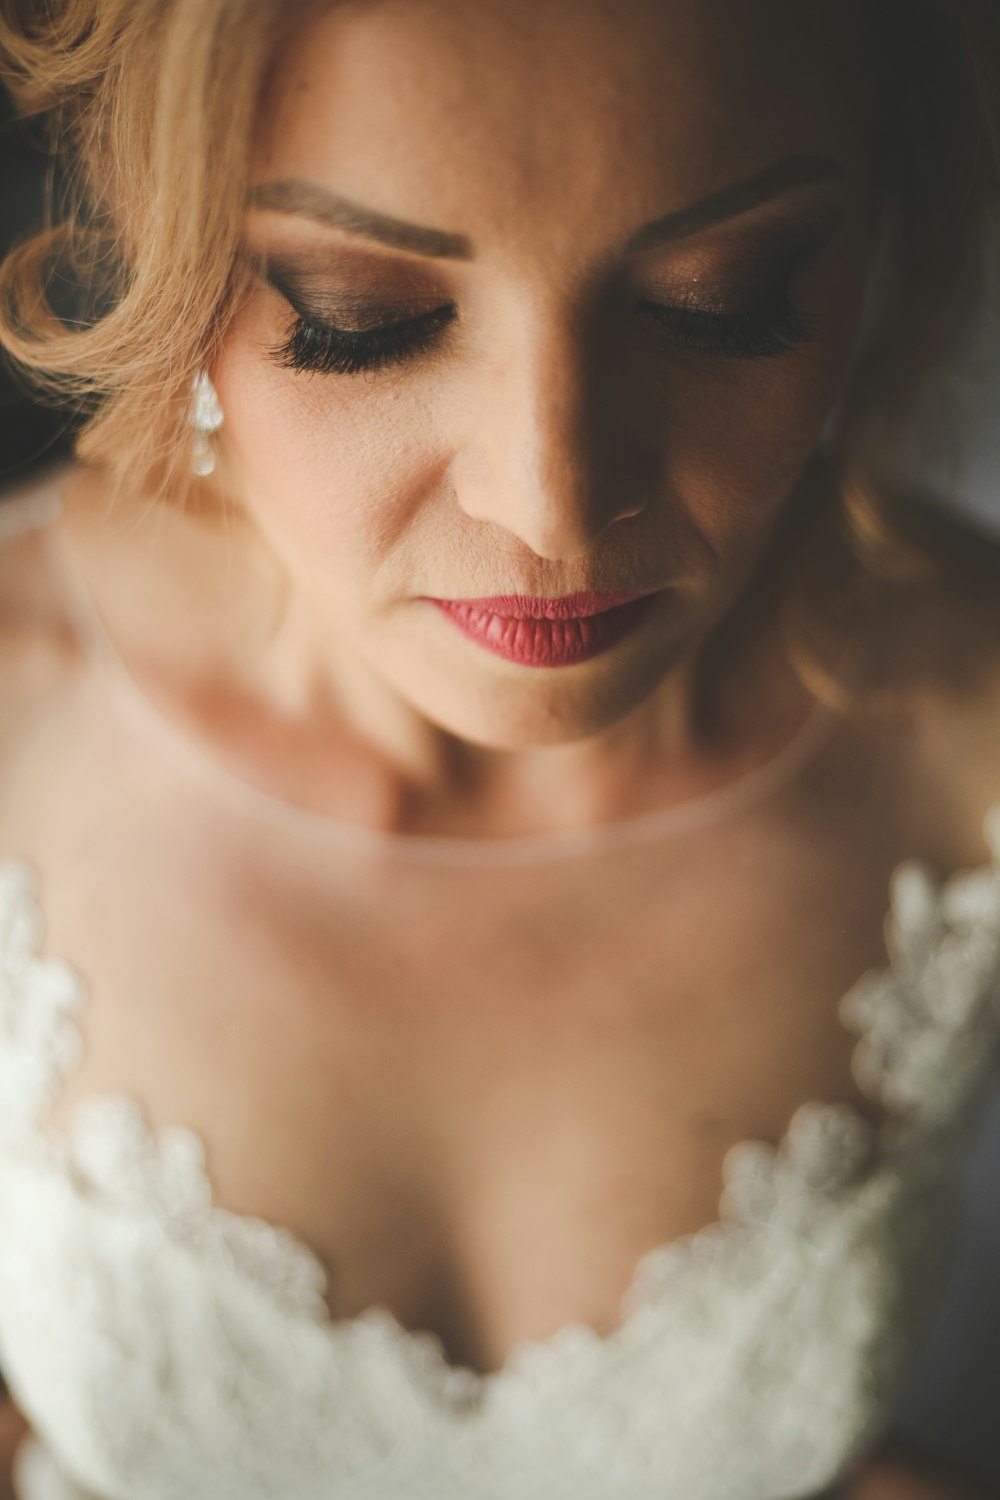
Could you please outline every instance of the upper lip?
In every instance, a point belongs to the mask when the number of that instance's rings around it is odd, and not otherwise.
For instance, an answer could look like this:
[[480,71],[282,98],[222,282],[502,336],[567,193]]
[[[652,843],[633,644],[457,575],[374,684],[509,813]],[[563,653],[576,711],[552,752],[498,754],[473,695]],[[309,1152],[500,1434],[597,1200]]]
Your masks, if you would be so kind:
[[653,591],[647,590],[627,593],[610,593],[580,592],[554,598],[549,598],[527,595],[510,595],[440,600],[436,602],[463,605],[500,616],[512,618],[577,619],[592,616],[633,601]]

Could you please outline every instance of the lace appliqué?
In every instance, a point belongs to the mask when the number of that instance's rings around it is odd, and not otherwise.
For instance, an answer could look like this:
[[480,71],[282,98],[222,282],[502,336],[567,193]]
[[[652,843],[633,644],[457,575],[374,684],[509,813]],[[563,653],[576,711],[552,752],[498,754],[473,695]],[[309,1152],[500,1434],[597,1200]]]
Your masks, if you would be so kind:
[[75,1174],[90,1192],[99,1192],[103,1201],[133,1219],[144,1216],[154,1219],[171,1238],[210,1260],[236,1267],[276,1299],[288,1313],[321,1319],[326,1315],[326,1273],[321,1263],[291,1233],[256,1216],[236,1214],[214,1205],[211,1184],[206,1170],[204,1144],[199,1135],[188,1127],[171,1125],[152,1131],[135,1099],[122,1094],[94,1096],[81,1101],[73,1122],[69,1157]]
[[[200,1254],[234,1266],[276,1298],[287,1311],[317,1318],[325,1314],[326,1275],[322,1263],[287,1231],[253,1216],[235,1214],[214,1205],[202,1138],[189,1127],[174,1125],[151,1130],[137,1101],[126,1093],[88,1096],[79,1103],[67,1140],[49,1137],[45,1140],[80,1187],[130,1218],[153,1218],[172,1238]],[[84,980],[65,962],[41,954],[44,924],[38,898],[39,879],[30,865],[7,860],[0,863],[0,1127],[7,1141],[37,1143],[40,1126],[54,1105],[61,1086],[83,1057],[83,1037],[74,1017],[83,1010],[88,992]]]
[[845,1023],[862,1037],[854,1054],[854,1072],[861,1087],[901,1116],[901,1137],[952,1119],[976,1077],[992,1065],[1000,1010],[1000,803],[985,816],[984,834],[992,855],[991,863],[977,870],[960,872],[942,882],[922,863],[908,860],[896,869],[891,884],[891,908],[885,931],[890,966],[863,977],[841,1002],[840,1013]]
[[[939,880],[928,866],[914,859],[900,864],[893,873],[885,931],[888,965],[866,972],[843,997],[838,1008],[841,1021],[860,1037],[851,1059],[854,1075],[863,1092],[886,1111],[877,1125],[865,1120],[850,1104],[808,1102],[795,1111],[779,1146],[754,1140],[736,1143],[726,1155],[719,1221],[687,1239],[651,1251],[636,1279],[646,1285],[653,1281],[652,1270],[676,1259],[680,1243],[717,1243],[731,1225],[779,1225],[790,1231],[804,1231],[837,1195],[857,1184],[873,1167],[890,1165],[938,1125],[961,1127],[964,1104],[975,1104],[976,1081],[992,1072],[1000,1043],[1000,807],[998,803],[987,813],[983,831],[994,859],[985,867]],[[641,1300],[637,1286],[629,1292],[632,1303]]]
[[[436,1334],[404,1329],[388,1308],[376,1306],[335,1326],[362,1328],[399,1346],[409,1366],[436,1380],[440,1397],[461,1406],[500,1377],[562,1355],[610,1348],[685,1263],[700,1264],[723,1253],[752,1254],[753,1228],[801,1235],[813,1231],[840,1195],[923,1136],[936,1122],[950,1120],[995,1051],[1000,980],[1000,803],[986,818],[985,832],[995,859],[991,865],[938,882],[923,864],[907,861],[893,873],[885,935],[890,964],[863,976],[840,1002],[840,1017],[861,1036],[853,1057],[860,1087],[890,1111],[877,1126],[846,1103],[807,1102],[796,1111],[779,1146],[754,1140],[737,1143],[726,1153],[719,1219],[701,1230],[652,1249],[641,1258],[622,1304],[623,1322],[610,1336],[573,1322],[548,1339],[521,1341],[502,1370],[486,1376],[448,1363]],[[177,1242],[238,1269],[290,1313],[329,1323],[327,1274],[318,1257],[289,1232],[260,1219],[215,1206],[201,1137],[186,1126],[149,1127],[139,1103],[124,1093],[85,1098],[77,1108],[69,1134],[55,1147],[80,1187],[129,1217],[149,1217]],[[36,872],[24,862],[0,861],[0,1076],[4,1100],[2,1126],[16,1139],[35,1130],[82,1051],[81,1034],[73,1019],[84,1003],[85,983],[65,962],[41,955],[43,925]]]
[[0,861],[0,1131],[12,1139],[36,1129],[54,1103],[61,1084],[79,1064],[83,1050],[82,1037],[71,1015],[82,1008],[86,995],[80,979],[64,961],[41,955],[44,924],[38,900],[39,880],[32,867],[17,861]]
[[[42,1128],[61,1082],[80,1059],[83,982],[68,965],[43,955],[37,878],[29,865],[0,861],[0,1180],[24,1211],[5,1251],[4,1335],[33,1424],[95,1493],[166,1500],[309,1500],[329,1485],[355,1500],[510,1500],[543,1487],[554,1500],[596,1500],[610,1494],[740,1500],[822,1490],[870,1443],[907,1356],[907,1340],[931,1266],[947,1149],[996,1057],[1000,1018],[1000,805],[987,819],[993,866],[940,882],[913,861],[896,869],[885,930],[890,964],[863,977],[840,1003],[841,1018],[860,1035],[853,1059],[860,1085],[885,1108],[877,1125],[844,1103],[807,1102],[796,1111],[779,1145],[742,1141],[726,1155],[718,1221],[642,1256],[610,1334],[573,1322],[549,1338],[521,1341],[496,1373],[451,1366],[435,1333],[406,1330],[385,1306],[337,1320],[326,1307],[327,1277],[320,1260],[289,1231],[215,1205],[201,1137],[183,1125],[154,1129],[128,1094],[91,1095],[78,1105],[64,1136]],[[65,1331],[70,1313],[80,1329],[73,1343]]]

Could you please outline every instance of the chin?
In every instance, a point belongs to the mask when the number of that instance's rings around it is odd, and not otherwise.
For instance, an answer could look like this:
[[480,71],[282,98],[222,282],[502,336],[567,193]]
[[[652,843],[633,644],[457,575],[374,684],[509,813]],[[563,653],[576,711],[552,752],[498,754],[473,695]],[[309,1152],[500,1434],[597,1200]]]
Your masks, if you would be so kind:
[[436,693],[429,683],[427,692],[415,697],[412,686],[403,694],[414,708],[439,728],[467,742],[496,750],[523,750],[576,743],[610,731],[650,701],[686,657],[686,649],[678,643],[665,659],[662,646],[654,663],[632,663],[627,667],[599,657],[578,667],[527,671],[521,668],[499,673],[484,671],[479,681],[451,679]]

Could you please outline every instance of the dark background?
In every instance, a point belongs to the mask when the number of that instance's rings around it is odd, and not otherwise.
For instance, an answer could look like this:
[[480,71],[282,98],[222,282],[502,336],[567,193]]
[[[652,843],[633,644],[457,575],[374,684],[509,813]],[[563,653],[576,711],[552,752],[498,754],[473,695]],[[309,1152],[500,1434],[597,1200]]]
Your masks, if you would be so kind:
[[[897,1430],[908,1443],[949,1460],[971,1464],[1000,1491],[1000,1089],[998,1085],[963,1180],[960,1228],[962,1244],[958,1272],[950,1286],[900,1412]],[[32,400],[0,360],[0,500],[27,475],[69,454],[72,427],[65,416]],[[12,122],[9,102],[0,85],[0,254],[41,222],[48,160],[32,143],[29,133]],[[1000,472],[1000,329],[986,353],[997,362],[996,384],[985,391],[979,379],[973,402],[977,413],[967,448],[969,473],[974,476],[959,496],[960,508],[1000,536],[1000,503],[995,478]],[[998,745],[998,794],[1000,790],[1000,749]]]
[[[0,358],[0,492],[10,487],[20,476],[67,453],[71,440],[66,416],[31,399],[13,378],[8,364]],[[0,256],[42,221],[46,177],[50,169],[49,158],[34,146],[31,133],[13,121],[9,97],[0,83]]]

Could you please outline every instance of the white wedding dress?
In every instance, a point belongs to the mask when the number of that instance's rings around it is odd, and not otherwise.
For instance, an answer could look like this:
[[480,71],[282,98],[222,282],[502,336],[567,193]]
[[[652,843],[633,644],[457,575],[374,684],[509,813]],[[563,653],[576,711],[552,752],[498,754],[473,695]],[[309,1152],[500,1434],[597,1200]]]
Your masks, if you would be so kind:
[[957,1175],[1000,1063],[1000,800],[986,820],[991,862],[943,881],[912,860],[897,867],[888,893],[887,964],[862,976],[840,1003],[843,1022],[856,1034],[855,1077],[884,1111],[875,1126],[846,1104],[817,1102],[798,1109],[779,1148],[748,1140],[729,1151],[717,1223],[649,1252],[636,1268],[616,1330],[606,1336],[579,1324],[517,1347],[500,1371],[484,1375],[450,1364],[434,1335],[408,1331],[384,1308],[334,1320],[325,1306],[325,1273],[318,1257],[283,1228],[216,1205],[199,1136],[183,1124],[152,1130],[139,1100],[121,1092],[85,1097],[65,1135],[42,1128],[55,1096],[82,1056],[88,985],[68,954],[47,951],[43,875],[15,857],[0,861],[0,1367],[33,1429],[17,1454],[15,1480],[21,1500],[677,1500],[788,1500],[824,1492],[877,1440],[921,1346],[953,1253]]

